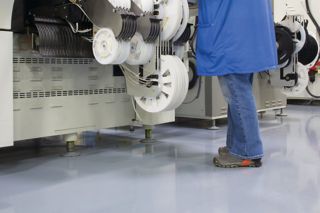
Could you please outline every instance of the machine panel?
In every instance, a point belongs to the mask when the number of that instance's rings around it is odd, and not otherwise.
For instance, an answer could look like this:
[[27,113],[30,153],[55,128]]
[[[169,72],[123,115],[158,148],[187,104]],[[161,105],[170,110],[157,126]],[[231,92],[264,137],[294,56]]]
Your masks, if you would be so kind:
[[12,12],[13,10],[14,0],[1,0],[0,3],[0,29],[10,30],[11,28]]
[[15,44],[15,52],[13,58],[13,82],[14,118],[15,140],[19,140],[57,135],[69,134],[89,130],[114,127],[118,126],[131,125],[134,114],[130,98],[127,94],[125,80],[123,76],[115,77],[113,73],[115,66],[103,66],[97,63],[94,59],[82,58],[58,58],[42,57],[29,50],[23,50],[26,45],[22,41],[28,41],[28,37],[15,35],[15,41],[20,41]]
[[0,140],[0,147],[8,146],[13,145],[13,98],[12,93],[13,95],[13,87],[12,83],[13,79],[12,66],[12,33],[8,32],[0,31],[0,39],[1,37],[0,44],[1,48],[0,49],[0,95],[1,99],[0,104],[0,127],[2,134]]

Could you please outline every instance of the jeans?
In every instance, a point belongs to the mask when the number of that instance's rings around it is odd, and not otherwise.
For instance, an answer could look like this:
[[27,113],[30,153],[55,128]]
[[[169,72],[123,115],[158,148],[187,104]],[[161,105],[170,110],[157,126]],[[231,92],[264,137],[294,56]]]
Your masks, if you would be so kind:
[[253,79],[253,74],[228,74],[230,75],[218,76],[222,92],[228,104],[228,122],[227,143],[227,147],[230,153],[243,159],[258,159],[263,157],[263,147],[260,135],[258,119],[256,108],[255,100],[252,89]]

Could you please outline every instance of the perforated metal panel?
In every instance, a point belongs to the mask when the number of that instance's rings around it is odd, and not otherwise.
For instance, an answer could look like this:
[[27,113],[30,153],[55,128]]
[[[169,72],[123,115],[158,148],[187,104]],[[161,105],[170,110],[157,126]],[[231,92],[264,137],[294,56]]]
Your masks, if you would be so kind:
[[73,133],[94,129],[107,128],[127,125],[131,125],[134,114],[130,98],[127,94],[125,81],[124,77],[113,77],[113,66],[101,66],[92,59],[62,58],[45,58],[37,55],[31,51],[18,50],[14,52],[13,63],[13,80],[14,120],[15,140],[19,140],[57,135]]

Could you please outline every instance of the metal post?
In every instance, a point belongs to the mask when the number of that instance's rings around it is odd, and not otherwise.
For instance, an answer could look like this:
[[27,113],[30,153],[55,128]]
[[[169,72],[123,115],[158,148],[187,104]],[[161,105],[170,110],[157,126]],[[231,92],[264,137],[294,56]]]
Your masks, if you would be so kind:
[[73,152],[75,152],[75,142],[73,141],[67,141],[66,144],[66,150],[68,153]]
[[153,134],[152,136],[153,132],[153,127],[151,126],[147,126],[146,124],[145,129],[145,139],[144,139],[139,142],[144,143],[155,143],[156,141],[157,140],[153,139]]
[[282,109],[281,107],[280,111],[281,112],[275,115],[278,117],[286,117],[289,115],[285,114],[283,107]]
[[80,156],[80,153],[78,152],[76,152],[76,148],[75,143],[78,137],[78,136],[79,135],[75,134],[64,135],[64,140],[66,144],[66,153],[61,155],[64,157],[73,157]]
[[211,120],[211,126],[207,128],[209,129],[207,130],[212,130],[217,131],[215,130],[219,130],[221,129],[217,126],[216,125],[216,120]]

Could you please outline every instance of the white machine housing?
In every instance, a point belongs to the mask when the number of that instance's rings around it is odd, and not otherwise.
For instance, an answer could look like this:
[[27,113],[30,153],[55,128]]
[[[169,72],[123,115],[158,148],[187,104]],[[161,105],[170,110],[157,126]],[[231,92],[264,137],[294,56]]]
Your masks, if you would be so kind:
[[[68,135],[90,130],[131,125],[137,119],[124,77],[118,67],[112,65],[104,66],[97,63],[93,58],[66,58],[44,57],[32,49],[32,36],[27,34],[16,34],[11,32],[11,25],[14,0],[1,0],[0,5],[0,61],[0,126],[2,133],[0,141],[0,147],[12,146],[15,141],[59,135]],[[138,108],[139,115],[142,119],[141,124],[150,126],[175,121],[174,111],[151,114]]]
[[12,61],[13,55],[13,33],[7,30],[11,30],[11,25],[12,13],[14,1],[10,0],[4,0],[0,2],[0,38],[1,38],[0,42],[1,46],[0,53],[0,95],[1,99],[0,104],[0,128],[2,132],[2,136],[0,140],[0,147],[11,145],[13,144],[13,82],[13,65]]
[[[181,105],[176,111],[176,117],[203,119],[215,121],[215,120],[227,117],[227,111],[228,107],[226,102],[222,94],[217,77],[204,77],[199,79],[199,80],[193,89],[189,90],[189,92],[184,104]],[[255,75],[254,80],[254,94],[256,98],[257,110],[259,112],[264,112],[270,110],[279,110],[287,107],[287,102],[286,96],[281,93],[280,89],[277,89],[271,86],[268,80],[268,74],[262,74],[260,75]],[[195,98],[199,91],[199,96],[196,100]],[[199,87],[200,81],[202,85]]]

